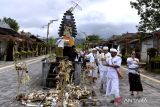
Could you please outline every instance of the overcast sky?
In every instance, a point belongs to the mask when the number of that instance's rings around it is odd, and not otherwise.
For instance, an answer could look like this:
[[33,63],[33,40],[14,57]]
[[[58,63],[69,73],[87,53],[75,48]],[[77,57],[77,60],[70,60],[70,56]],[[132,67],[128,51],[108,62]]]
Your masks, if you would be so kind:
[[[80,32],[86,32],[86,34],[96,34],[101,35],[101,36],[106,38],[114,34],[120,34],[128,32],[137,32],[137,30],[136,26],[138,23],[140,18],[139,17],[136,10],[131,8],[130,3],[130,1],[135,1],[133,0],[74,0],[72,1],[78,2],[79,4],[82,8],[82,10],[79,10],[78,8],[73,11],[76,22],[77,29],[79,34],[78,36],[84,37],[83,33]],[[59,21],[53,23],[50,28],[50,36],[58,37],[58,32],[59,26],[63,16],[64,12],[74,5],[71,2],[72,0],[4,0],[0,0],[0,18],[6,17],[10,17],[16,19],[19,24],[21,28],[20,30],[24,30],[26,32],[30,32],[34,34],[38,34],[41,36],[46,36],[46,28],[41,28],[42,26],[47,24],[50,20],[59,18]]]

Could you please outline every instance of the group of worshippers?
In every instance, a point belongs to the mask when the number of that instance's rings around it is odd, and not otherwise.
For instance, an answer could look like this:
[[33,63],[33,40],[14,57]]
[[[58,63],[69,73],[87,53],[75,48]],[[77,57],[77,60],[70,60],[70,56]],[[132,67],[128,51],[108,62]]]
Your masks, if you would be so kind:
[[[89,77],[91,77],[93,83],[97,81],[96,80],[99,76],[101,81],[100,86],[100,91],[108,96],[114,97],[112,101],[111,99],[111,103],[118,105],[122,103],[122,97],[120,96],[119,85],[119,79],[121,75],[119,74],[120,72],[121,64],[122,60],[120,54],[119,56],[118,50],[114,48],[110,48],[110,49],[106,46],[103,47],[98,47],[90,49],[89,48],[89,52],[85,55],[85,57],[87,60],[87,64],[89,64],[90,65],[92,69],[89,69],[88,74]],[[135,56],[135,52],[133,51],[131,55],[132,56],[127,59],[128,74],[130,87],[131,94],[133,97],[134,93],[132,92],[136,91],[138,96],[139,92],[139,91],[143,91],[142,85],[140,79],[140,75],[138,71],[139,65],[138,66],[139,61]]]
[[88,75],[90,78],[91,76],[94,83],[98,76],[98,71],[100,76],[101,82],[100,88],[102,92],[105,92],[107,96],[113,96],[114,98],[111,102],[118,104],[120,104],[122,100],[122,97],[120,97],[119,88],[119,79],[118,74],[117,72],[119,68],[120,70],[121,64],[121,57],[118,56],[117,53],[118,52],[117,49],[113,48],[110,49],[106,46],[105,46],[101,48],[97,47],[92,49],[90,49],[89,53],[85,55],[88,59],[88,63],[92,66],[93,66],[93,69],[90,69],[89,73],[88,71]]
[[[100,77],[101,82],[100,86],[100,90],[102,93],[106,93],[107,96],[111,96],[114,97],[112,101],[111,99],[111,103],[117,104],[121,104],[122,100],[122,98],[120,95],[119,87],[120,69],[122,60],[120,56],[119,55],[118,56],[119,52],[118,50],[114,48],[110,48],[110,49],[106,46],[101,47],[97,47],[89,49],[85,52],[80,53],[82,52],[77,53],[76,51],[76,47],[74,46],[73,45],[71,49],[74,51],[69,51],[69,60],[73,62],[78,58],[79,60],[83,56],[85,60],[86,64],[83,65],[86,65],[88,69],[87,74],[91,81],[91,82],[95,83],[98,77]],[[136,58],[134,50],[131,54],[131,57],[127,58],[127,63],[129,82],[131,94],[133,97],[135,91],[136,91],[138,96],[139,92],[139,91],[143,91],[143,89],[140,78],[139,65],[139,59]],[[56,55],[59,57],[63,57],[64,44],[64,40],[62,38],[58,40],[57,41],[57,46]]]

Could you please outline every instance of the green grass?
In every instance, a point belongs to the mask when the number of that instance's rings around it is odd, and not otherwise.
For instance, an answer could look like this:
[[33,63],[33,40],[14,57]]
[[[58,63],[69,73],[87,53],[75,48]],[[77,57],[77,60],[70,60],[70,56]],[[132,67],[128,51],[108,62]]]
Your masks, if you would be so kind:
[[157,57],[151,58],[151,62],[160,62],[160,56],[155,56]]

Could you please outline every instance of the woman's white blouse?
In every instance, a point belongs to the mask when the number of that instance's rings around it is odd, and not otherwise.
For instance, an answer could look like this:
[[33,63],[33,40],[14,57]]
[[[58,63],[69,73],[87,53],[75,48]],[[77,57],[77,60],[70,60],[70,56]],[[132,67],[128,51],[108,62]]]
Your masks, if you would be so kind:
[[139,60],[136,58],[132,59],[134,58],[131,57],[127,58],[128,73],[129,72],[134,73],[138,73],[134,70],[132,69],[137,68],[139,67],[138,62],[139,64]]

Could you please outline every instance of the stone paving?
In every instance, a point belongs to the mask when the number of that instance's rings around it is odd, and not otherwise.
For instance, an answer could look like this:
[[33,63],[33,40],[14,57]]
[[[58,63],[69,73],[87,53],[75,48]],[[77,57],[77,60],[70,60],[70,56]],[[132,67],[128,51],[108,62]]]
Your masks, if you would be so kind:
[[9,62],[4,61],[0,61],[0,67],[2,67],[6,65],[6,64],[9,65],[13,64],[13,61],[7,61]]
[[[15,99],[17,92],[17,73],[13,67],[8,69],[4,72],[1,69],[0,74],[0,107],[21,107],[17,101],[15,101]],[[39,62],[34,63],[27,66],[27,68],[29,72],[30,77],[31,79],[28,85],[28,87],[23,86],[21,89],[22,92],[22,90],[25,91],[30,91],[34,89],[34,90],[38,89],[36,90],[42,89],[41,82],[42,84],[41,80],[42,74],[41,76],[42,70],[42,63],[39,59]]]
[[[141,78],[142,80],[142,84],[145,92],[141,93],[141,98],[133,97],[130,96],[128,80],[127,74],[126,73],[124,77],[121,81],[120,79],[120,91],[123,98],[123,102],[121,106],[120,104],[120,107],[160,107],[160,84],[157,83],[147,79],[143,77]],[[10,69],[5,69],[5,72],[1,70],[0,71],[0,107],[24,107],[18,103],[18,102],[14,100],[16,95],[17,79],[17,75],[16,71],[12,68],[8,68]],[[41,83],[42,79],[41,80],[42,74],[41,76],[42,70],[42,63],[39,59],[39,62],[36,62],[27,66],[31,80],[29,84],[29,88],[28,91],[34,90],[38,89],[36,90],[42,89]],[[114,105],[109,103],[109,101],[112,99],[103,95],[105,94],[100,93],[99,88],[99,78],[96,84],[89,85],[88,83],[87,85],[96,92],[96,96],[99,101],[100,99],[101,105],[94,107],[114,107]],[[85,106],[88,107],[93,107],[91,106]]]
[[152,73],[154,72],[149,72],[143,69],[141,69],[142,73],[142,74],[149,75],[149,76],[154,78],[158,80],[160,80],[160,74]]
[[[18,62],[26,61],[31,60],[38,59],[36,58],[41,58],[48,57],[48,55],[42,55],[44,56],[32,57],[26,58],[18,60]],[[0,61],[0,68],[5,66],[8,65],[6,66],[14,64],[14,61]]]
[[[141,94],[140,92],[140,97],[138,96],[130,96],[129,87],[128,78],[126,72],[125,75],[123,79],[121,80],[120,81],[120,89],[121,95],[123,98],[122,106],[121,104],[119,107],[160,107],[160,84],[158,84],[145,78],[141,78],[142,82],[142,83],[144,90]],[[99,79],[96,84],[92,85],[93,88],[96,93],[98,99],[100,99],[102,103],[102,106],[95,106],[98,107],[113,107],[114,105],[110,103],[109,103],[111,99],[111,98],[104,96],[104,94],[100,93],[99,88],[99,83],[100,85]],[[92,106],[88,106],[86,107],[90,107]]]

